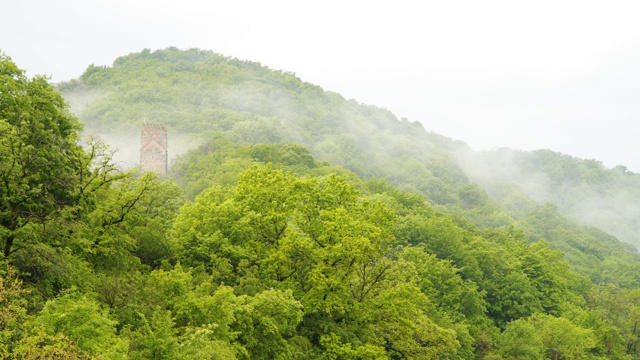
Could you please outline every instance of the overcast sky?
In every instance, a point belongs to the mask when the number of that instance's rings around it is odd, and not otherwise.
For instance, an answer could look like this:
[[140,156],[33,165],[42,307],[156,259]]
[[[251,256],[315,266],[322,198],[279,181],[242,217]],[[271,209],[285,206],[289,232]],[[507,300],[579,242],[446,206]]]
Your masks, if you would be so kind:
[[504,147],[527,150],[545,148],[579,157],[599,159],[609,166],[620,164],[640,173],[640,1],[382,1],[309,1],[85,0],[0,0],[0,48],[30,75],[47,73],[57,82],[78,77],[89,64],[110,65],[118,57],[147,48],[156,49],[174,46],[183,49],[195,47],[261,63],[271,68],[294,72],[302,79],[361,102],[386,108],[398,116],[422,122],[426,129],[466,142],[477,150]]

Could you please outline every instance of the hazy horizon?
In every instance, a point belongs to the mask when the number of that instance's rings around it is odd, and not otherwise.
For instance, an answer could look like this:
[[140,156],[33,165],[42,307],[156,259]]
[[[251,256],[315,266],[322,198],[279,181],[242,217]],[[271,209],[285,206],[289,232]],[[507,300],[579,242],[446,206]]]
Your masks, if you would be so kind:
[[545,148],[581,158],[597,159],[607,166],[623,165],[640,173],[640,144],[635,140],[640,132],[640,107],[635,102],[640,74],[640,24],[635,20],[640,4],[625,1],[557,2],[519,1],[513,2],[467,1],[348,1],[344,2],[290,1],[261,2],[245,1],[111,1],[102,0],[89,3],[78,0],[67,0],[55,3],[37,0],[24,3],[8,2],[0,5],[0,11],[9,15],[0,25],[0,31],[7,35],[0,44],[0,48],[30,75],[49,74],[55,82],[77,78],[89,64],[110,65],[118,57],[147,48],[199,48],[246,60],[257,61],[270,68],[294,72],[301,79],[360,102],[388,109],[399,117],[423,123],[426,129],[467,143],[477,150],[505,147],[524,150]]

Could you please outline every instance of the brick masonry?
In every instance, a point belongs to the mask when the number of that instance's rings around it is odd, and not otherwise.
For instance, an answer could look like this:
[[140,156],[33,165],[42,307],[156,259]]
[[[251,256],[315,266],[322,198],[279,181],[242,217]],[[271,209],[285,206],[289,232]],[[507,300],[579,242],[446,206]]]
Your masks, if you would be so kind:
[[141,134],[140,163],[141,170],[144,172],[149,171],[155,172],[161,175],[166,173],[168,165],[167,140],[167,131],[165,125],[159,124],[143,124]]

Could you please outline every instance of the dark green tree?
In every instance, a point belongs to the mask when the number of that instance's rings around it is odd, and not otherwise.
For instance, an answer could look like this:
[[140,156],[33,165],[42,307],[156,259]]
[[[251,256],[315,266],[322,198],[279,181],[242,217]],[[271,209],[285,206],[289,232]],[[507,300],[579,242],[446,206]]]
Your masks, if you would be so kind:
[[91,160],[82,147],[78,143],[78,131],[82,128],[77,119],[69,112],[68,107],[60,94],[50,85],[45,77],[39,76],[29,79],[6,55],[0,54],[0,236],[3,256],[8,259],[15,253],[28,248],[33,241],[46,241],[49,233],[45,225],[57,216],[61,216],[61,210],[67,207],[76,205],[81,194],[82,175],[87,173],[87,168]]

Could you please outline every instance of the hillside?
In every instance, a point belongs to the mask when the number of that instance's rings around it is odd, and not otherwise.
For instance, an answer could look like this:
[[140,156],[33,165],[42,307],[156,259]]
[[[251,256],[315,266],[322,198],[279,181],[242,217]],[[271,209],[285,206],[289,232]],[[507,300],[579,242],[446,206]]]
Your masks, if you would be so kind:
[[[71,114],[61,96],[42,76],[30,80],[8,57],[0,56],[0,233],[4,266],[0,271],[0,353],[3,358],[206,359],[606,359],[634,359],[640,354],[638,297],[640,293],[640,256],[606,232],[568,220],[551,204],[536,204],[523,193],[513,192],[519,206],[508,213],[482,189],[470,182],[454,156],[467,147],[379,109],[355,103],[296,80],[292,75],[202,51],[169,49],[120,57],[112,67],[90,67],[81,79],[58,86],[77,104],[84,103],[80,115],[89,128],[136,132],[142,118],[164,123],[201,144],[173,161],[170,178],[118,168],[106,146],[94,138],[81,147],[78,134],[83,125]],[[224,104],[212,100],[189,107],[185,100],[210,91],[204,82],[246,95]],[[274,102],[286,95],[290,108],[281,110],[267,102],[263,114],[249,111],[270,92]],[[254,87],[254,97],[244,94],[243,86]],[[335,117],[328,127],[320,117]],[[211,66],[210,73],[193,71]]]
[[523,193],[536,203],[551,203],[557,206],[560,212],[583,223],[600,228],[629,244],[640,246],[640,174],[629,171],[622,165],[608,170],[600,161],[580,159],[547,150],[527,152],[502,149],[494,151],[468,153],[460,157],[462,166],[471,179],[485,190],[513,213],[526,213],[531,206],[513,200]]
[[185,51],[170,48],[153,52],[146,51],[118,58],[111,67],[89,67],[80,79],[58,85],[74,111],[91,132],[138,133],[141,121],[166,123],[173,134],[191,134],[204,139],[218,133],[239,144],[291,142],[307,146],[317,158],[349,169],[364,177],[383,177],[425,193],[434,203],[464,206],[454,186],[467,186],[467,179],[450,155],[453,150],[464,148],[465,144],[425,131],[421,123],[399,120],[387,110],[358,103],[299,80],[293,74],[269,69],[256,63],[229,58],[210,52],[192,49]]
[[[635,193],[632,173],[627,172],[626,184],[609,175],[616,173],[601,166],[589,167],[589,173],[576,170],[585,166],[568,161],[536,159],[536,153],[519,153],[522,160],[532,165],[520,168],[515,164],[506,164],[500,153],[475,153],[463,143],[426,131],[420,123],[397,118],[387,110],[359,103],[300,80],[290,73],[272,70],[253,62],[243,61],[196,49],[184,51],[171,48],[152,52],[148,50],[118,58],[111,67],[90,66],[80,78],[59,86],[88,131],[102,134],[109,139],[127,138],[128,144],[138,141],[130,135],[138,134],[141,121],[166,123],[170,128],[175,143],[169,148],[175,153],[183,153],[184,144],[195,144],[220,135],[237,144],[290,142],[306,146],[316,158],[348,169],[365,178],[384,178],[404,190],[422,193],[432,203],[448,211],[462,214],[479,227],[508,227],[525,216],[535,205],[556,204],[560,213],[580,221],[583,225],[601,227],[628,243],[636,245],[637,205],[627,194]],[[553,166],[557,173],[572,173],[571,180],[562,184],[546,181],[545,167]],[[611,186],[605,192],[583,186],[594,179]],[[548,239],[554,244],[561,243],[560,239]],[[592,240],[608,242],[608,238]],[[129,151],[137,155],[137,148]]]

